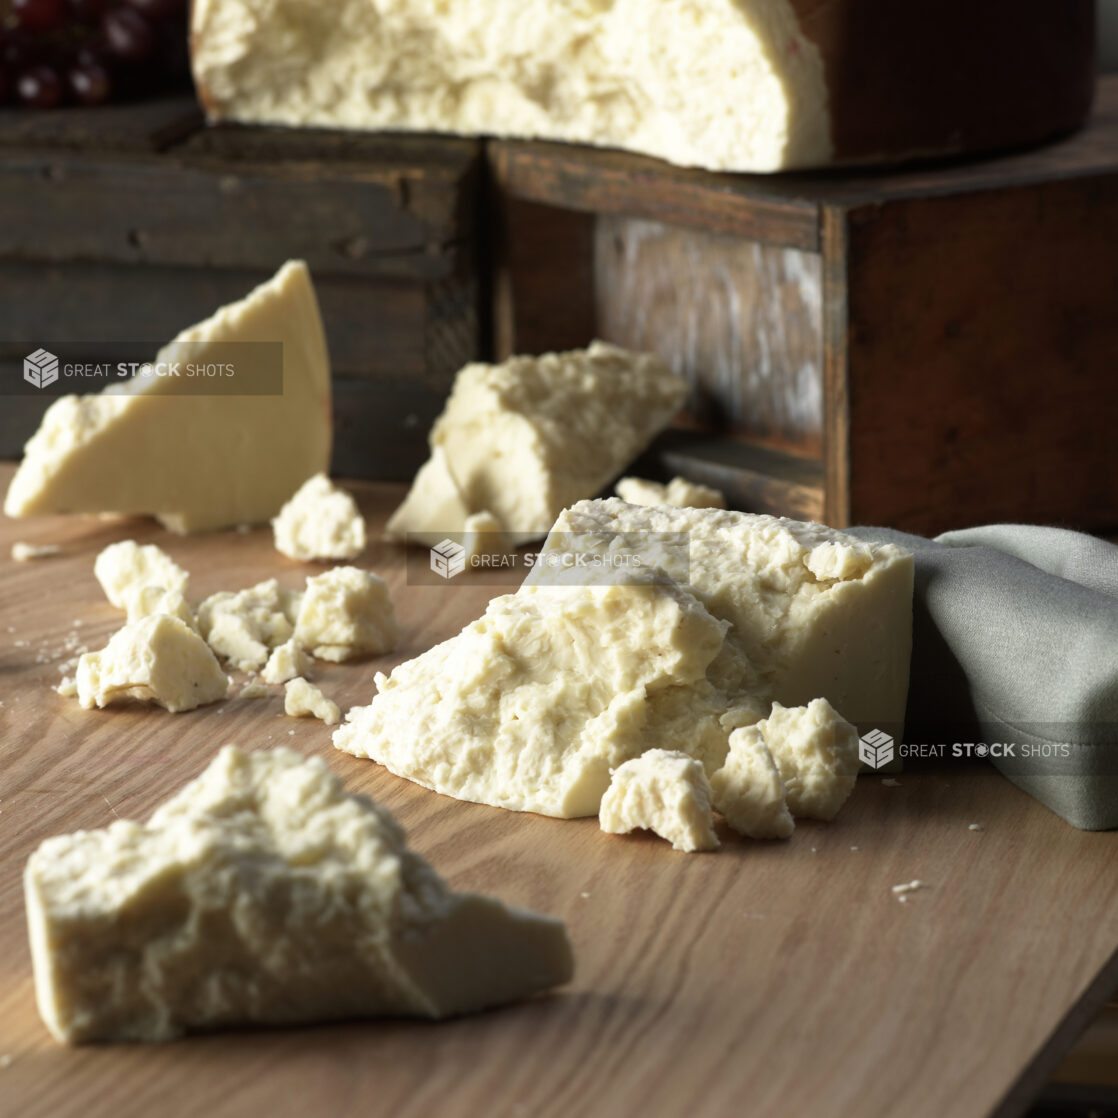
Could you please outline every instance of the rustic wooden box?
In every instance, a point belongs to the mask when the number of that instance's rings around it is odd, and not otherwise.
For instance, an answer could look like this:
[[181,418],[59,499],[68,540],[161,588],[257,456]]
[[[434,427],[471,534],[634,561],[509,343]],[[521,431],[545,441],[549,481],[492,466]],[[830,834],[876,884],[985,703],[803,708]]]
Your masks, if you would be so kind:
[[[229,127],[206,129],[194,103],[180,99],[148,104],[40,114],[0,111],[0,377],[20,379],[23,355],[50,342],[95,342],[115,360],[143,360],[172,335],[270,276],[285,259],[302,256],[312,268],[329,339],[335,379],[336,443],[334,469],[341,474],[409,480],[426,455],[426,432],[460,366],[481,353],[477,214],[480,210],[481,144],[470,139],[393,137]],[[48,401],[26,395],[0,399],[0,456],[17,457]]]
[[693,382],[689,423],[660,441],[642,466],[661,475],[679,471],[723,487],[739,507],[820,518],[834,525],[876,522],[925,533],[992,520],[1047,521],[1103,530],[1118,527],[1118,243],[1118,78],[1101,83],[1094,121],[1088,130],[1054,146],[1001,158],[894,172],[778,177],[717,175],[673,168],[638,156],[536,143],[495,143],[489,148],[497,237],[493,334],[499,354],[581,345],[594,336],[660,353]]

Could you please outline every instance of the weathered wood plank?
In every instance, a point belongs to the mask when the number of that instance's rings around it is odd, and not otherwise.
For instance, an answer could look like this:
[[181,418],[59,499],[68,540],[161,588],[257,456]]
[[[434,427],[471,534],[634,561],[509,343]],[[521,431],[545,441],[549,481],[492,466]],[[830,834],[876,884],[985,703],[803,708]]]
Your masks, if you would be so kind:
[[193,96],[177,95],[136,102],[113,104],[96,107],[69,107],[47,112],[0,107],[0,148],[45,149],[123,153],[161,152],[202,127],[202,112]]

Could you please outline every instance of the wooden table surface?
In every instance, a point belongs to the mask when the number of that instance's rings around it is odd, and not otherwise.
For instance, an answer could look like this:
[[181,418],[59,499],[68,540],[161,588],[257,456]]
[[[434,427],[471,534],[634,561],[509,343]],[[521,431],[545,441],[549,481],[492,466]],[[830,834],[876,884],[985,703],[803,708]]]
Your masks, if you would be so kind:
[[[92,578],[98,549],[121,537],[157,542],[191,572],[194,597],[275,576],[291,587],[316,570],[275,553],[267,530],[177,539],[145,521],[49,520],[0,524],[0,1114],[25,1116],[236,1115],[557,1116],[979,1115],[1020,1113],[1118,980],[1118,835],[1079,833],[987,768],[902,773],[897,787],[866,776],[834,824],[801,824],[789,843],[740,842],[727,835],[718,854],[683,856],[652,836],[606,837],[593,820],[559,821],[452,801],[332,749],[328,727],[282,717],[282,699],[235,700],[180,716],[145,708],[87,712],[51,691],[71,632],[98,648],[121,623]],[[145,816],[230,741],[254,748],[288,745],[326,757],[349,789],[370,794],[396,812],[414,844],[456,888],[487,892],[565,919],[575,946],[578,972],[568,988],[524,1004],[448,1023],[369,1022],[204,1036],[162,1046],[63,1047],[50,1039],[35,1010],[20,878],[28,854],[49,835]],[[316,679],[343,707],[370,700],[373,672],[418,653],[479,614],[493,590],[468,574],[442,586],[408,585],[399,550],[375,541],[360,561],[390,579],[406,637],[393,659],[320,667]],[[401,489],[366,484],[355,487],[376,532]],[[59,558],[19,564],[7,557],[15,539],[63,544]],[[930,886],[899,903],[890,886],[916,878]]]

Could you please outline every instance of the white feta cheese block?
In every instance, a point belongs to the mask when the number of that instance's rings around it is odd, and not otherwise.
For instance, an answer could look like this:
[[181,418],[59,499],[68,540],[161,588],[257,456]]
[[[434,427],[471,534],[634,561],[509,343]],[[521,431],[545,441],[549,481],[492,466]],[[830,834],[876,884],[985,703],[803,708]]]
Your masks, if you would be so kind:
[[276,579],[269,579],[243,591],[215,593],[198,606],[197,619],[200,632],[215,653],[241,671],[258,670],[267,663],[272,650],[293,638],[296,620],[303,598],[302,592],[282,589]]
[[312,668],[313,658],[292,638],[274,648],[261,674],[261,678],[268,684],[281,684],[300,676],[306,676]]
[[424,786],[461,799],[560,817],[596,815],[613,769],[650,748],[686,741],[689,752],[709,751],[720,764],[734,713],[705,676],[722,645],[725,624],[712,617],[693,595],[666,581],[579,587],[537,587],[494,599],[483,616],[453,638],[376,679],[378,693],[367,707],[352,709],[334,737],[335,746],[358,757],[367,757]]
[[[283,356],[282,393],[273,395],[193,391],[183,395],[179,383],[167,377],[139,378],[103,394],[60,397],[47,411],[39,429],[25,447],[25,457],[8,490],[3,511],[14,517],[62,513],[152,514],[173,531],[186,532],[262,522],[276,515],[287,498],[310,476],[328,469],[332,435],[330,367],[317,303],[306,264],[289,261],[272,280],[178,336],[157,356],[157,362],[181,361],[183,352],[194,365],[206,365],[208,351],[222,365],[230,362],[228,342],[280,342]],[[253,351],[242,349],[239,361],[251,366]]]
[[249,754],[227,745],[200,776],[157,810],[147,824],[119,820],[107,828],[47,839],[28,860],[24,883],[37,1002],[43,1021],[59,1041],[164,1041],[188,1032],[244,1025],[276,1025],[371,1016],[441,1018],[481,1010],[533,995],[571,979],[572,950],[562,923],[477,895],[452,893],[428,863],[407,847],[404,833],[387,810],[347,792],[320,759],[305,760],[288,749]]
[[793,816],[829,820],[834,817],[853,791],[860,766],[857,730],[840,716],[826,699],[817,699],[803,707],[788,708],[774,702],[770,716],[750,729],[760,735],[779,769],[786,791],[788,806]]
[[365,523],[352,496],[335,486],[325,474],[317,474],[304,483],[283,507],[272,523],[275,547],[288,557],[301,560],[353,559],[364,549],[366,540]]
[[794,831],[794,820],[788,806],[785,787],[778,768],[759,730],[754,725],[736,729],[729,737],[729,750],[725,762],[710,779],[714,807],[722,814],[729,826],[740,834],[757,839],[788,838]]
[[326,697],[320,689],[301,677],[296,677],[285,684],[284,713],[291,717],[311,717],[319,719],[328,725],[337,725],[341,719],[341,711],[337,704]]
[[[911,553],[894,545],[872,545],[818,524],[723,510],[634,506],[613,498],[581,502],[562,513],[525,582],[533,585],[555,577],[547,562],[549,554],[609,557],[622,549],[640,552],[645,537],[655,562],[663,562],[675,577],[685,582],[713,615],[730,623],[724,654],[711,676],[728,690],[748,690],[756,696],[795,707],[824,696],[854,724],[901,734],[907,695],[911,647],[914,564]],[[666,537],[685,540],[685,546],[660,558],[655,540]],[[592,580],[601,568],[586,566],[571,573]]]
[[657,506],[664,505],[676,507],[712,508],[726,508],[725,494],[718,490],[677,476],[666,484],[635,477],[626,477],[619,480],[615,487],[616,496],[630,504],[646,506]]
[[157,614],[166,614],[176,617],[189,627],[197,632],[197,622],[192,609],[181,591],[148,584],[132,591],[127,596],[127,621],[132,623]]
[[99,553],[94,564],[94,574],[111,604],[119,609],[128,610],[130,598],[145,587],[152,586],[185,594],[189,583],[188,573],[180,567],[160,548],[153,544],[139,545],[135,540],[125,540],[108,546]]
[[686,754],[670,750],[654,749],[619,765],[601,802],[599,816],[601,830],[613,834],[626,834],[639,829],[650,830],[671,843],[674,849],[685,852],[710,851],[720,846],[714,831],[710,787],[702,764]]
[[338,567],[308,579],[295,624],[294,639],[316,658],[336,662],[367,655],[378,655],[391,651],[399,640],[400,632],[386,581],[373,573],[352,567]]
[[157,614],[127,625],[115,634],[104,649],[82,655],[77,665],[76,682],[79,701],[85,709],[101,708],[130,700],[154,703],[176,714],[226,698],[230,682],[208,646],[199,635],[177,618],[164,614]]
[[[430,435],[433,456],[444,458],[420,472],[415,489],[390,521],[390,530],[399,537],[407,533],[446,534],[463,531],[465,518],[449,523],[458,497],[468,514],[485,510],[494,515],[514,545],[544,537],[561,510],[581,498],[593,496],[612,480],[670,420],[683,403],[687,384],[656,357],[597,342],[585,350],[514,357],[500,365],[470,364],[459,372],[448,400]],[[454,485],[447,485],[444,473],[448,471]]]

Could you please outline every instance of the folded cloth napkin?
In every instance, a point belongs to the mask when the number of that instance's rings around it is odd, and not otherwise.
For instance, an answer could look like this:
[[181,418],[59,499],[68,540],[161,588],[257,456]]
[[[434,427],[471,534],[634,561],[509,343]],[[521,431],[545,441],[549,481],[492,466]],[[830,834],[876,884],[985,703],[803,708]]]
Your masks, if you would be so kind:
[[1076,827],[1087,830],[1118,828],[1118,547],[1092,537],[1060,529],[1020,525],[995,525],[947,533],[931,540],[886,529],[853,528],[850,533],[868,541],[898,543],[914,551],[916,568],[912,670],[905,731],[907,743],[984,744],[991,761],[1012,781]]

